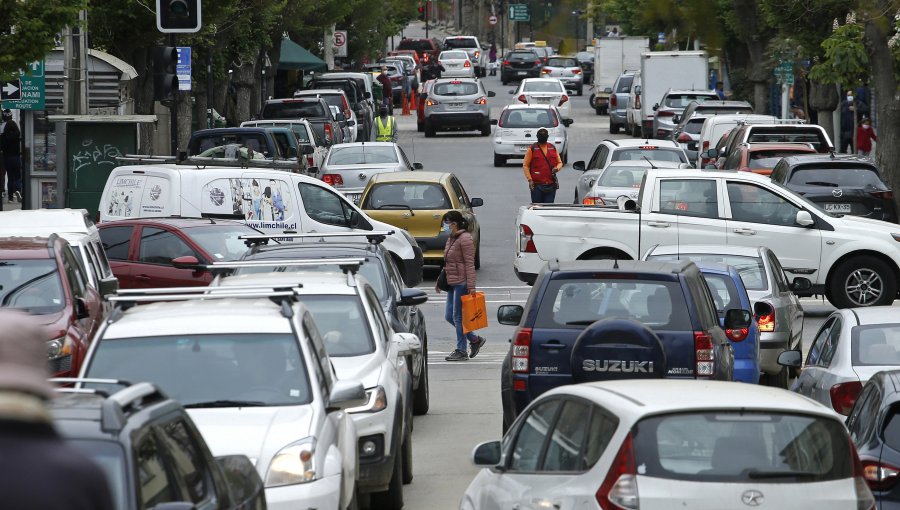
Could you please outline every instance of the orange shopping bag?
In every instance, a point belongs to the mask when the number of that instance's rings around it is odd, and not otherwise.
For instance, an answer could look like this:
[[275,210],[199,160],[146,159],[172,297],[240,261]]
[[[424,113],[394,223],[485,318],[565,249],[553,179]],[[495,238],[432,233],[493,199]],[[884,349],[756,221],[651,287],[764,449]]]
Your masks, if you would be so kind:
[[466,294],[461,297],[462,311],[462,327],[465,334],[488,326],[485,296],[483,292],[477,291],[473,293]]

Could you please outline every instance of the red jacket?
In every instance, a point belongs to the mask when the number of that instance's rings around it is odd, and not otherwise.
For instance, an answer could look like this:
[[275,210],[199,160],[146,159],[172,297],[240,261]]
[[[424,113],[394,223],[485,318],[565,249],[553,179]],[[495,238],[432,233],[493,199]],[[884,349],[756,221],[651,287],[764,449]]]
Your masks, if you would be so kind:
[[556,167],[560,161],[559,157],[554,145],[550,143],[546,144],[547,153],[545,157],[538,143],[535,143],[529,148],[525,158],[525,163],[528,167],[532,180],[535,184],[553,184],[554,182],[552,169]]
[[872,140],[877,141],[877,136],[874,130],[871,126],[866,130],[862,125],[857,126],[856,139],[856,147],[858,151],[872,151]]
[[445,246],[444,254],[445,270],[448,284],[453,285],[457,285],[465,283],[469,292],[476,288],[475,254],[476,250],[472,236],[465,230],[459,230],[456,235],[449,238]]

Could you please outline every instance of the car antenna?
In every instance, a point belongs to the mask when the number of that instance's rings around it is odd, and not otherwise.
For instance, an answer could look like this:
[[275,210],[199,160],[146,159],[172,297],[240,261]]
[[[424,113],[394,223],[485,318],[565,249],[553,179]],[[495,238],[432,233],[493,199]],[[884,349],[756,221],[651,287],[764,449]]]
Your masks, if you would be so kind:
[[642,158],[647,161],[650,165],[651,169],[658,169],[658,167],[654,165],[650,159],[645,155],[643,155]]
[[618,261],[617,256],[614,260],[614,264],[613,269],[619,269]]

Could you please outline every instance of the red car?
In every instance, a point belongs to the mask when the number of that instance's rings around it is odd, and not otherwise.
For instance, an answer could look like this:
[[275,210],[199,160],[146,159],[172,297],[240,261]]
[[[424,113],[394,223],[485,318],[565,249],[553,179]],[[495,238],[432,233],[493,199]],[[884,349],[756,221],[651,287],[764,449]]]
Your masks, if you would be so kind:
[[89,277],[81,265],[78,257],[66,240],[54,234],[49,237],[0,237],[0,307],[19,309],[36,316],[44,327],[46,336],[49,370],[56,377],[73,377],[77,375],[93,335],[106,317],[101,297],[91,285]]
[[775,165],[784,157],[802,154],[814,154],[818,152],[809,145],[801,143],[775,143],[760,143],[742,144],[724,161],[722,169],[729,170],[749,171],[763,175],[770,175]]
[[239,221],[215,219],[164,218],[143,218],[116,221],[99,224],[100,236],[114,275],[119,279],[120,288],[126,289],[135,288],[205,286],[211,282],[213,275],[201,267],[216,262],[233,261],[239,259],[247,249],[245,242],[239,236],[261,234],[258,230],[250,227]]

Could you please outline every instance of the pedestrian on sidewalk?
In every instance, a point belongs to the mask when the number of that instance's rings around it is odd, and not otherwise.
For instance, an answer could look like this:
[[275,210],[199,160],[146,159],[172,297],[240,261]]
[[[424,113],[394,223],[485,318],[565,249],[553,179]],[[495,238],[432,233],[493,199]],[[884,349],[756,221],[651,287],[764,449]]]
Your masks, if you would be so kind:
[[556,173],[560,171],[563,165],[555,146],[549,142],[549,131],[545,128],[540,128],[536,135],[538,141],[527,149],[523,165],[523,170],[530,190],[532,203],[553,203],[558,185]]
[[381,71],[376,78],[382,86],[383,104],[392,110],[393,107],[392,103],[393,99],[393,86],[388,74],[388,70],[386,66],[382,66]]
[[379,115],[376,119],[376,141],[381,142],[397,142],[397,134],[396,121],[394,116],[389,114],[388,106],[382,105],[379,110]]
[[492,44],[489,51],[489,67],[491,76],[495,76],[496,74],[497,51],[496,44]]
[[856,146],[858,155],[869,157],[871,155],[872,147],[872,141],[877,141],[877,136],[874,129],[871,125],[871,121],[868,117],[864,117],[857,128],[856,137]]
[[[13,119],[11,110],[5,108],[0,116],[0,152],[2,152],[3,164],[8,181],[6,189],[9,202],[22,201],[22,181],[21,140],[21,133],[17,124]],[[0,186],[2,186],[2,175],[0,175]]]
[[[442,220],[442,233],[449,233],[444,252],[444,270],[449,288],[447,295],[445,310],[445,320],[456,328],[456,349],[446,357],[446,361],[465,361],[476,356],[487,340],[471,332],[463,334],[461,296],[476,292],[476,275],[475,264],[476,250],[474,241],[468,230],[468,222],[460,212],[454,210],[446,213]],[[441,293],[436,284],[435,291]],[[470,350],[467,354],[467,341]]]

